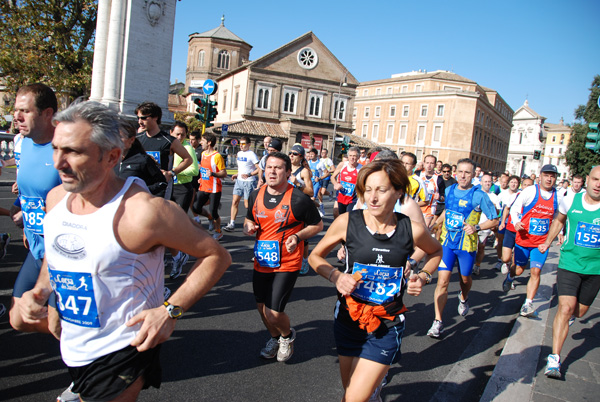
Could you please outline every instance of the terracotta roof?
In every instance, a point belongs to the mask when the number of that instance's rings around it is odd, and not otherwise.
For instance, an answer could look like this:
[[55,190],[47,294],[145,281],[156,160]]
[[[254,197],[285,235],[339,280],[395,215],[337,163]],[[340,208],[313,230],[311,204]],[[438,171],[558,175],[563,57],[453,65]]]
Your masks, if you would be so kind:
[[375,142],[371,141],[359,136],[353,135],[349,135],[350,139],[350,145],[353,146],[358,146],[364,148],[372,148],[378,146],[379,146],[379,144]]
[[222,18],[221,25],[216,28],[210,30],[202,33],[193,33],[189,35],[189,41],[193,38],[198,38],[207,37],[221,39],[246,43],[245,41],[233,33],[228,29],[224,25],[224,18]]
[[[280,124],[246,120],[241,121],[228,124],[228,133],[242,135],[246,134],[264,136],[269,136],[279,138],[287,138],[290,136],[281,128]],[[213,131],[220,133],[221,131],[221,127],[215,127]]]

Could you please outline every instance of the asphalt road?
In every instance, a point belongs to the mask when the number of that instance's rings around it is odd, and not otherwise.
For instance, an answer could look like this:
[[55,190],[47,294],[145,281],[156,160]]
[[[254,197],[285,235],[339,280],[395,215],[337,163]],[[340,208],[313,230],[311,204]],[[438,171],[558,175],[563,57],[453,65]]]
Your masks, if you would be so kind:
[[[255,307],[252,291],[252,239],[242,235],[240,227],[245,211],[242,204],[237,221],[237,230],[224,236],[222,243],[231,253],[234,262],[219,283],[180,320],[172,337],[162,347],[163,383],[160,390],[152,389],[141,392],[140,401],[335,401],[341,399],[342,394],[332,329],[332,317],[335,295],[333,285],[311,271],[306,277],[300,277],[286,310],[297,333],[294,356],[286,363],[261,360],[258,355],[268,338]],[[517,279],[517,290],[505,295],[501,290],[502,275],[493,269],[496,254],[488,246],[480,277],[476,277],[470,297],[471,311],[464,319],[456,311],[459,288],[455,271],[449,290],[449,299],[444,316],[446,331],[442,339],[436,340],[425,336],[433,320],[433,295],[436,280],[418,297],[405,296],[405,301],[409,309],[401,351],[401,361],[390,369],[389,383],[382,392],[383,401],[393,401],[407,398],[412,401],[478,401],[494,368],[524,298],[525,279]],[[9,326],[8,314],[0,318],[0,400],[21,401],[52,401],[71,382],[60,356],[58,342],[47,335],[18,333]],[[0,232],[9,232],[12,237],[7,256],[0,263],[0,302],[9,307],[12,285],[25,254],[21,233],[7,217],[0,220]],[[224,187],[221,212],[224,224],[229,217],[232,186],[229,181]],[[15,200],[8,187],[0,187],[0,206],[7,208]],[[183,275],[173,282],[166,275],[166,284],[174,289],[185,279]],[[331,222],[331,203],[327,202],[326,228]],[[190,261],[183,273],[192,265]]]

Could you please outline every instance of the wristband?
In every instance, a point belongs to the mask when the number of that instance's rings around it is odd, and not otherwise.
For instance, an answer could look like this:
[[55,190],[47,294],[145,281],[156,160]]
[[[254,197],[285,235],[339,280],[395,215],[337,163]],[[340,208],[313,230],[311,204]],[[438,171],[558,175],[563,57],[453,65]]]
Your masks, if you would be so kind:
[[425,273],[426,277],[425,281],[427,285],[428,284],[431,283],[432,277],[431,273],[424,269],[423,269],[419,271],[419,275],[421,273]]
[[331,282],[331,277],[335,270],[336,272],[336,269],[335,268],[331,268],[333,269],[331,270],[329,275],[328,276],[328,281]]
[[301,241],[300,237],[296,234],[295,233],[293,234],[289,237],[294,236],[296,236],[298,245]]

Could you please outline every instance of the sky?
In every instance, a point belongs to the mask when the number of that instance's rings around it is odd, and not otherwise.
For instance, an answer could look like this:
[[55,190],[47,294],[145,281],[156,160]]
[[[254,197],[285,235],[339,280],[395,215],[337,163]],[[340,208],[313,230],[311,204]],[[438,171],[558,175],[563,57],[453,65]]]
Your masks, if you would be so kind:
[[171,74],[171,82],[185,82],[185,75],[189,34],[208,31],[219,26],[223,14],[227,28],[252,46],[250,59],[255,60],[310,31],[320,39],[357,80],[361,82],[387,78],[394,74],[423,69],[428,71],[448,70],[494,90],[516,111],[527,100],[534,111],[547,118],[546,122],[558,124],[562,116],[566,125],[575,122],[574,111],[579,105],[587,103],[593,77],[600,73],[600,19],[600,0],[510,0],[496,1],[482,0],[428,1],[382,0],[360,1],[355,0],[257,1],[222,0],[218,3],[199,0],[182,0],[177,2]]

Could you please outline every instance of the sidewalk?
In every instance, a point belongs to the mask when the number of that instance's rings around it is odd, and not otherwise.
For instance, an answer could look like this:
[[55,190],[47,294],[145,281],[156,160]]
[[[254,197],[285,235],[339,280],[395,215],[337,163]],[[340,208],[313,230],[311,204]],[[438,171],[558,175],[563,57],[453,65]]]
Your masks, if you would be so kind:
[[[517,316],[514,326],[481,399],[483,402],[494,401],[518,402],[523,401],[571,401],[598,400],[600,393],[600,325],[598,321],[600,314],[600,304],[597,297],[584,318],[576,321],[571,327],[561,354],[561,379],[549,379],[544,374],[547,354],[551,353],[552,339],[552,326],[558,302],[556,294],[556,273],[560,248],[556,245],[551,248],[549,257],[542,271],[540,286],[534,302],[538,315],[535,319]],[[525,294],[525,285],[520,285],[515,291]]]

